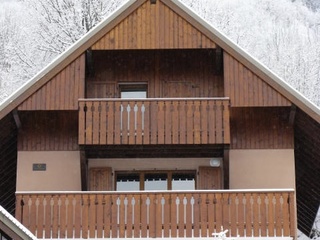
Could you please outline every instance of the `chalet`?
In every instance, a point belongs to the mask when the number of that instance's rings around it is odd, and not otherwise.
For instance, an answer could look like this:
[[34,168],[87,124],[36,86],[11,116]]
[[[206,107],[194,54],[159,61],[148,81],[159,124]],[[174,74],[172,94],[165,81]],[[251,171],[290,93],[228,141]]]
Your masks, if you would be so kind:
[[296,229],[309,233],[319,206],[320,192],[320,109],[313,104],[178,0],[130,0],[73,45],[1,104],[0,111],[0,203],[38,238],[209,238],[222,227],[228,230],[227,237],[297,238]]

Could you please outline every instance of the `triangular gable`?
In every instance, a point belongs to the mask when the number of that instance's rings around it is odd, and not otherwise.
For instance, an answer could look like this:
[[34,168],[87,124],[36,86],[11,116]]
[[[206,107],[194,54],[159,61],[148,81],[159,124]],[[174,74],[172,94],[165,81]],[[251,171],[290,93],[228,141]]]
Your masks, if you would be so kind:
[[92,50],[130,49],[176,49],[199,48],[215,48],[216,44],[203,33],[196,28],[190,23],[175,12],[160,0],[153,4],[151,4],[149,0],[144,0],[144,3],[125,18],[117,25],[107,33],[98,41],[92,46]]
[[[201,33],[239,62],[257,76],[286,98],[305,112],[320,124],[320,109],[295,90],[238,46],[216,29],[214,28],[181,2],[177,0],[157,0],[157,4],[164,4],[171,12],[176,14],[180,17],[188,22],[194,29],[198,29]],[[115,12],[99,24],[74,44],[47,67],[40,72],[34,77],[9,97],[0,105],[0,120],[33,94],[65,68],[73,61],[94,45],[107,34],[146,2],[146,0],[130,0]]]

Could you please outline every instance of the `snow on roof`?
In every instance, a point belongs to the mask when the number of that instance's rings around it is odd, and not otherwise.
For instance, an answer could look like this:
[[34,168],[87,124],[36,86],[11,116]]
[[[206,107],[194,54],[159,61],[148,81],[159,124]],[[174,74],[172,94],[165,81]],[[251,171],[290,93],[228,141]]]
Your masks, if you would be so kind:
[[0,221],[1,221],[8,227],[23,239],[39,240],[33,235],[33,234],[16,219],[1,206],[0,207]]

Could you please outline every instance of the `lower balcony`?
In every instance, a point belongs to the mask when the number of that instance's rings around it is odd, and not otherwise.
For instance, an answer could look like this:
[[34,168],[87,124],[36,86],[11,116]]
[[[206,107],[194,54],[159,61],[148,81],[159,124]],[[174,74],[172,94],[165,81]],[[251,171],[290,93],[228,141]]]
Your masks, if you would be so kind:
[[245,190],[231,191],[227,190],[217,191],[187,191],[139,192],[48,192],[44,193],[36,192],[31,193],[23,192],[17,193],[16,218],[33,233],[39,238],[51,238],[55,239],[68,238],[212,238],[212,233],[221,232],[221,229],[228,230],[227,237],[264,237],[295,238],[296,223],[294,192],[290,190],[256,191]]
[[79,100],[79,145],[119,145],[124,144],[128,145],[175,144],[230,144],[229,102],[229,98],[187,98],[181,99],[177,98],[165,99],[83,99]]

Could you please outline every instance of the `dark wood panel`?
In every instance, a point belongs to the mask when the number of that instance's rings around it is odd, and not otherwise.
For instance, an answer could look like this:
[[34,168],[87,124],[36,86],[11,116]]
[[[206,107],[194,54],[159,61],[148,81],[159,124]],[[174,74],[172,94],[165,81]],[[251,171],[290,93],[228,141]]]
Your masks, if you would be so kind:
[[74,150],[78,150],[78,111],[66,111],[62,112],[52,111],[24,111],[19,113],[21,120],[22,126],[19,130],[18,139],[18,150],[23,151],[45,151]]
[[85,57],[83,53],[81,56],[71,63],[59,73],[43,86],[22,103],[18,108],[20,110],[76,110],[78,107],[78,99],[84,97],[84,89],[85,67]]
[[224,51],[224,73],[225,79],[224,83],[225,95],[226,97],[230,97],[232,107],[249,107],[272,106],[290,106],[291,102],[274,89],[242,64],[230,55]]
[[231,149],[289,149],[294,147],[294,138],[293,127],[290,125],[289,120],[290,108],[283,107],[279,108],[231,108],[230,126],[231,134]]
[[173,11],[160,1],[155,4],[150,4],[150,1],[147,1],[143,4],[131,14],[112,29],[104,36],[92,46],[92,50],[123,49],[179,49],[192,48],[215,48],[216,44],[205,35],[183,18]]
[[157,97],[223,97],[224,92],[223,85],[223,77],[219,72],[217,67],[219,64],[215,50],[182,50],[184,51],[170,50],[157,51],[149,50],[139,50],[137,51],[93,51],[93,58],[94,62],[93,69],[93,74],[88,78],[87,85],[87,98],[116,98],[120,96],[118,84],[125,82],[142,82],[148,84],[148,97],[152,98]]
[[17,159],[17,130],[15,122],[12,114],[9,114],[0,120],[0,205],[4,207],[9,213],[14,214],[15,208],[15,203],[16,181]]

